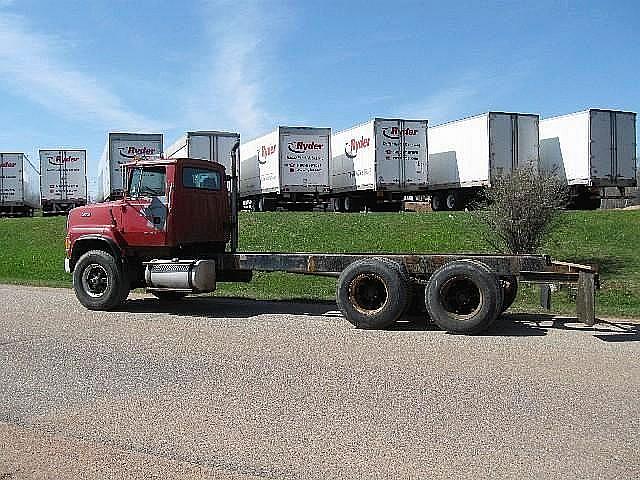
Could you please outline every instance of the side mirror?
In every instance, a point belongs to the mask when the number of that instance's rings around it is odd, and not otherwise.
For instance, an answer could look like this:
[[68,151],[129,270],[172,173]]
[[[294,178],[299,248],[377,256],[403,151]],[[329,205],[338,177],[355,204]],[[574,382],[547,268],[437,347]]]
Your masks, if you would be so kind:
[[232,175],[226,174],[225,177],[225,181],[231,181],[232,179]]

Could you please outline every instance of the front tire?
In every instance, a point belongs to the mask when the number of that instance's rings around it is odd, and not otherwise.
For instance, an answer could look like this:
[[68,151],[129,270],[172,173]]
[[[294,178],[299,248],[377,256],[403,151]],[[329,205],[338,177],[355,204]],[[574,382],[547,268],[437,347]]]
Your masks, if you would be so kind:
[[82,305],[91,310],[110,310],[119,306],[127,297],[130,289],[124,269],[112,255],[102,250],[91,250],[81,256],[75,266],[73,273],[73,286],[76,296]]

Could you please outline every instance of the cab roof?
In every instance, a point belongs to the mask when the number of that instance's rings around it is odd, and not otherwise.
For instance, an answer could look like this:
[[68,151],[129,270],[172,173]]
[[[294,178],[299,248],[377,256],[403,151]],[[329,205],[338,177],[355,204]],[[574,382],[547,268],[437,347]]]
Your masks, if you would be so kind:
[[141,159],[126,163],[125,166],[149,166],[166,165],[182,163],[199,164],[203,166],[207,165],[209,166],[213,165],[220,168],[225,169],[223,165],[219,163],[202,159],[184,158],[158,158],[154,159]]

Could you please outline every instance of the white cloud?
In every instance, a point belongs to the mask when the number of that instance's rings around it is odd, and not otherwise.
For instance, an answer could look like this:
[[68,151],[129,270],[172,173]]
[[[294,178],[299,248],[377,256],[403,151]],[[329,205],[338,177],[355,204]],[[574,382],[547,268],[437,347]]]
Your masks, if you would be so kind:
[[79,70],[61,59],[65,49],[64,42],[58,37],[33,31],[22,16],[0,12],[0,81],[17,94],[26,97],[52,111],[68,118],[81,119],[94,122],[111,129],[143,130],[157,128],[157,124],[127,108],[119,97],[100,84],[98,80],[90,75]]
[[[265,101],[274,69],[269,60],[277,37],[275,25],[281,24],[266,4],[254,2],[212,0],[203,2],[203,17],[207,27],[207,42],[210,46],[204,64],[194,75],[194,88],[187,95],[187,120],[201,128],[214,128],[239,131],[246,138],[260,134],[273,127],[272,120],[266,112]],[[278,8],[280,12],[284,8],[280,3]]]
[[469,100],[479,95],[479,91],[471,86],[459,85],[446,88],[439,91],[418,102],[414,105],[403,107],[402,115],[412,118],[427,118],[431,125],[439,124],[465,114],[465,109],[467,109]]

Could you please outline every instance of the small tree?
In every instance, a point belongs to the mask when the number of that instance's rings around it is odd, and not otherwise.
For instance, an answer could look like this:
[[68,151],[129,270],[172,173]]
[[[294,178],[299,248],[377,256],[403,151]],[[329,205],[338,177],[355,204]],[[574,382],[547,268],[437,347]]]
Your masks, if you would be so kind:
[[499,177],[485,193],[486,209],[475,213],[475,217],[482,227],[482,236],[487,243],[500,252],[515,254],[524,254],[537,252],[554,226],[561,207],[565,206],[568,199],[568,192],[566,187],[554,173],[539,173],[531,168],[520,168],[505,176]]

